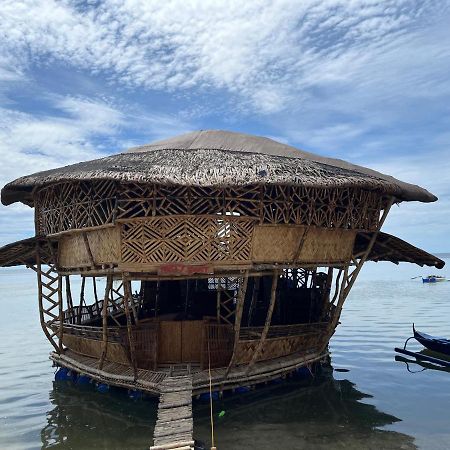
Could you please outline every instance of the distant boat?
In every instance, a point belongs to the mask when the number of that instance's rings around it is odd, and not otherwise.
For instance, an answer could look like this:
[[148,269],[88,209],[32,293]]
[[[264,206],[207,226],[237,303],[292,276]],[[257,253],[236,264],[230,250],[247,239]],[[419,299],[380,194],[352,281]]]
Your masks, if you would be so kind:
[[422,277],[423,284],[424,283],[434,283],[438,282],[447,281],[447,278],[443,276],[435,275],[429,275],[426,277]]
[[433,336],[420,332],[415,329],[413,324],[414,338],[425,347],[430,350],[445,354],[450,356],[450,340],[442,337],[437,337]]

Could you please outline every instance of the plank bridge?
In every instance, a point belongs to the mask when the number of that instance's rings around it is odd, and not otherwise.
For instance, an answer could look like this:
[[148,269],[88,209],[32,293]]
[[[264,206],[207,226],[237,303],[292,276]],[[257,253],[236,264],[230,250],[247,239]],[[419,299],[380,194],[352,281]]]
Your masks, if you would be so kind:
[[158,415],[154,433],[154,443],[149,450],[187,450],[194,449],[193,430],[192,403],[192,375],[166,377],[161,384],[161,392],[159,400]]

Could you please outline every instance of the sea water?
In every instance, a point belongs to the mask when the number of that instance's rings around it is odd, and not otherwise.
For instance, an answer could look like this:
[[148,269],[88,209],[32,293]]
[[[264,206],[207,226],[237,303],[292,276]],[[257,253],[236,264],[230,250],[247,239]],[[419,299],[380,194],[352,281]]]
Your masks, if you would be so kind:
[[[401,346],[412,333],[412,324],[430,334],[450,336],[450,282],[427,284],[410,278],[437,271],[408,264],[366,263],[345,305],[340,324],[330,343],[331,368],[313,378],[297,377],[217,400],[214,404],[214,416],[216,445],[219,450],[245,449],[450,449],[450,372],[433,370],[395,360],[394,346]],[[123,389],[100,394],[92,385],[77,386],[70,383],[55,383],[52,365],[48,358],[50,347],[40,327],[36,296],[36,276],[32,271],[15,269],[0,269],[0,449],[35,449],[39,448],[84,449],[145,449],[151,445],[157,407],[157,399],[131,399]],[[194,402],[194,436],[209,446],[211,434],[208,403]],[[420,344],[410,342],[408,348],[419,350]]]

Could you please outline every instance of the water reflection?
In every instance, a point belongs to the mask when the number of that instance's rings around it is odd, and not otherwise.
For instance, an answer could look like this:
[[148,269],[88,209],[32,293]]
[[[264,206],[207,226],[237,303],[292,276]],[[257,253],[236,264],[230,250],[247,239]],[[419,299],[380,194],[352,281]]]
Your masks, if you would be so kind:
[[80,387],[64,382],[53,383],[53,389],[50,393],[50,401],[53,407],[47,414],[47,424],[41,431],[42,448],[81,449],[99,448],[109,449],[148,448],[152,442],[153,426],[156,421],[157,399],[153,398],[137,401],[129,399],[125,390],[115,389],[106,394],[97,393],[93,386]]
[[[379,429],[399,421],[396,417],[379,411],[375,406],[363,402],[371,397],[361,392],[349,380],[339,380],[333,377],[332,372],[329,368],[311,380],[295,378],[289,379],[280,384],[274,384],[259,388],[246,394],[236,394],[215,402],[216,443],[221,450],[246,448],[265,449],[340,448],[415,449],[413,438],[405,434]],[[109,449],[148,448],[152,441],[153,426],[156,420],[157,399],[130,400],[124,390],[116,390],[106,394],[97,393],[93,388],[81,388],[76,386],[58,383],[50,393],[50,400],[53,407],[47,414],[47,423],[41,432],[42,448],[105,448]],[[208,403],[194,402],[194,436],[208,444],[210,432]],[[219,411],[226,411],[224,416],[219,418]]]

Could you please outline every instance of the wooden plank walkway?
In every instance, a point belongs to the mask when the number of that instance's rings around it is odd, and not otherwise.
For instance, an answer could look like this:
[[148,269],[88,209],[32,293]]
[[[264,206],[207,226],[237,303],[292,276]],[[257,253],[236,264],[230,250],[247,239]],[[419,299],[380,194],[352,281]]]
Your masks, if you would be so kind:
[[158,409],[158,416],[154,432],[154,443],[149,450],[185,450],[194,449],[192,407],[192,375],[183,375],[185,376],[167,377],[162,381],[160,386],[161,390]]

